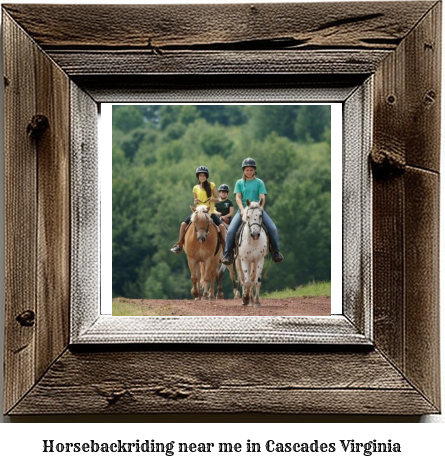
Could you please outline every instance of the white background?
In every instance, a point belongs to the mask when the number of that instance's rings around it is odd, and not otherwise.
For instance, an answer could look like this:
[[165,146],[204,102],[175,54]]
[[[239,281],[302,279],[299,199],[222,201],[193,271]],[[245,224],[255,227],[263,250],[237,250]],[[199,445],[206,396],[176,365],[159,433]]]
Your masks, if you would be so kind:
[[[9,458],[21,464],[28,460],[44,460],[48,463],[96,463],[105,459],[110,463],[121,463],[123,458],[128,460],[130,454],[88,454],[42,454],[42,439],[53,439],[57,442],[82,442],[91,440],[112,442],[117,440],[130,441],[152,439],[158,441],[193,442],[238,442],[244,445],[248,439],[262,444],[269,439],[285,442],[311,442],[316,439],[320,442],[336,442],[337,451],[331,454],[271,453],[265,452],[255,455],[254,460],[277,460],[281,463],[295,463],[302,459],[306,463],[318,463],[327,459],[344,464],[378,460],[380,464],[413,461],[438,462],[443,459],[442,445],[445,434],[445,415],[435,415],[422,417],[312,416],[297,417],[275,416],[269,417],[219,416],[201,416],[196,419],[202,423],[195,423],[195,419],[190,417],[186,419],[175,416],[91,416],[29,417],[18,419],[3,417],[0,427],[0,460]],[[252,459],[252,455],[245,452],[226,454],[214,452],[208,454],[202,453],[176,454],[171,457],[160,454],[131,454],[131,463],[173,463],[209,463],[225,463],[229,460],[243,462]],[[383,443],[390,439],[401,444],[402,453],[373,454],[370,458],[358,453],[343,453],[339,443],[339,439],[353,439],[357,442],[365,442],[375,439]],[[0,356],[3,360],[4,316],[2,311],[0,323]],[[445,380],[444,351],[442,345],[442,399],[445,400],[444,391]],[[197,3],[201,2],[173,1],[140,2],[133,0],[131,3]],[[3,198],[3,172],[0,174],[1,185],[0,194]],[[95,3],[87,1],[78,0],[64,3]],[[4,243],[4,228],[0,228],[1,242]],[[37,3],[63,3],[60,1],[40,1]],[[3,199],[0,205],[2,219],[4,216]],[[440,325],[442,334],[444,329],[444,317]],[[444,132],[442,128],[442,148],[444,145]],[[1,277],[3,283],[3,267],[0,267]],[[420,427],[419,423],[434,423]],[[125,3],[120,1],[96,3]],[[4,263],[3,245],[0,249]],[[235,3],[221,0],[216,3]],[[178,423],[182,421],[194,422],[190,424]],[[29,1],[8,3],[34,3]],[[253,3],[241,0],[237,3]],[[441,201],[442,209],[445,202],[442,197]],[[1,298],[3,308],[4,297],[3,292]],[[246,424],[245,420],[256,423]],[[201,3],[213,3],[209,0]],[[443,258],[441,253],[441,271]],[[67,423],[61,426],[58,422]]]

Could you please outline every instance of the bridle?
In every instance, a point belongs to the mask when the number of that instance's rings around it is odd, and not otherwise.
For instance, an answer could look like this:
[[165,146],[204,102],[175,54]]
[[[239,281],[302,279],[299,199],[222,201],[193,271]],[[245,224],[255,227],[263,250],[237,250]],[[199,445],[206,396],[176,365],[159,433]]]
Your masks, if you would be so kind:
[[195,218],[193,222],[195,233],[198,234],[198,231],[203,230],[205,231],[205,236],[203,237],[207,237],[209,233],[210,225],[210,214],[208,217],[206,214],[207,218],[207,227],[205,228],[203,227],[197,228]]
[[[250,230],[251,228],[251,226],[257,225],[261,230],[263,221],[263,216],[261,213],[261,223],[253,222],[255,223],[250,223],[249,220],[247,221],[246,222]],[[249,210],[257,210],[255,209],[263,210],[259,207],[248,207]]]

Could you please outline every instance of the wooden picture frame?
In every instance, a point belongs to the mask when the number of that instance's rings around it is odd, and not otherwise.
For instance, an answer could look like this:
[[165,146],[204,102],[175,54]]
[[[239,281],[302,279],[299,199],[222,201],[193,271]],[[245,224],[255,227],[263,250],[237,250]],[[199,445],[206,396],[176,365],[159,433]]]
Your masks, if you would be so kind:
[[[5,112],[5,367],[4,412],[9,415],[45,414],[196,413],[377,414],[415,415],[440,412],[439,351],[439,192],[441,56],[441,2],[395,2],[193,5],[2,5]],[[97,212],[83,208],[95,187],[82,174],[97,170],[95,164],[97,107],[100,102],[139,100],[163,88],[187,93],[196,89],[279,89],[362,88],[371,81],[372,118],[362,120],[363,134],[370,134],[370,146],[363,153],[372,169],[372,256],[357,256],[358,262],[372,263],[371,304],[369,309],[361,294],[354,295],[353,311],[329,322],[302,319],[301,332],[312,337],[286,344],[261,344],[260,340],[231,344],[199,340],[199,344],[157,343],[128,337],[128,328],[114,339],[88,338],[90,328],[101,323],[90,309],[97,294],[98,278],[84,283],[83,265],[87,266],[94,250],[81,241],[97,219]],[[71,315],[73,298],[85,314],[81,317]],[[78,186],[83,188],[72,204],[72,191]],[[77,285],[92,291],[78,293]]]

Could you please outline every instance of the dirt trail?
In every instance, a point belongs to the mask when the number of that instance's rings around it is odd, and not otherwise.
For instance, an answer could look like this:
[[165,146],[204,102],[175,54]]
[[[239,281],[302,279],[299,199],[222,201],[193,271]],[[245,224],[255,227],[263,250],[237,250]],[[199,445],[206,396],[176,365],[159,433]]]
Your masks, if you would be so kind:
[[141,310],[141,315],[178,316],[329,316],[331,313],[331,297],[321,296],[323,297],[307,297],[276,299],[261,299],[261,308],[255,309],[250,306],[246,307],[242,305],[241,300],[228,299],[209,301],[179,300],[144,300],[118,299],[138,306]]

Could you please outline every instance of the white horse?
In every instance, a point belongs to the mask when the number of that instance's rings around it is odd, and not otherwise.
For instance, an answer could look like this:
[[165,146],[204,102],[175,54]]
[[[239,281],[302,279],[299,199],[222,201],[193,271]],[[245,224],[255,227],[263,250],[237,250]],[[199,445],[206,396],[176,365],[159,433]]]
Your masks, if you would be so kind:
[[264,263],[264,259],[268,252],[268,242],[266,232],[262,225],[263,215],[263,201],[259,202],[250,202],[247,199],[247,206],[242,219],[245,224],[241,233],[240,242],[238,249],[238,255],[236,261],[236,265],[238,276],[243,287],[243,296],[242,294],[243,305],[248,305],[250,301],[254,307],[260,307],[259,296],[261,284],[261,276]]

